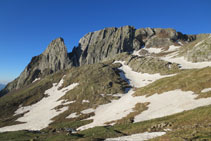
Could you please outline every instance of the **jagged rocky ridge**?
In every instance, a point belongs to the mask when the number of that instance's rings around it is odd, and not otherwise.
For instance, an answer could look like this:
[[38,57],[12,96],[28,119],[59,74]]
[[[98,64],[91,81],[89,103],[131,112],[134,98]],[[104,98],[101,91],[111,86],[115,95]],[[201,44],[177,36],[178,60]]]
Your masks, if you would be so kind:
[[144,46],[147,48],[152,47],[159,48],[163,48],[168,47],[171,45],[177,45],[180,43],[185,44],[192,41],[196,40],[197,36],[195,35],[186,35],[173,29],[151,28],[146,28],[136,29],[131,26],[125,26],[118,28],[105,28],[105,29],[89,33],[80,39],[78,46],[73,48],[72,52],[68,54],[66,47],[62,38],[58,38],[52,41],[47,48],[43,53],[37,56],[33,57],[31,61],[24,70],[19,77],[7,85],[5,89],[0,92],[0,96],[1,96],[15,89],[18,89],[27,85],[33,82],[37,78],[62,70],[73,67],[81,66],[85,64],[93,64],[113,57],[117,54],[124,52],[133,52],[134,50],[138,50]]

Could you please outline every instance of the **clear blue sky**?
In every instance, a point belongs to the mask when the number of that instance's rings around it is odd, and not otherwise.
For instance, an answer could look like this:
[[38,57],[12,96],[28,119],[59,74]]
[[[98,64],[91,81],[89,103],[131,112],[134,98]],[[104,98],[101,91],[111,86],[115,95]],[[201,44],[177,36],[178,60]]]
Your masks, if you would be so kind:
[[126,25],[132,25],[137,28],[146,27],[152,27],[173,28],[186,34],[211,33],[211,0],[0,0],[0,78],[0,82],[5,81],[10,81],[19,75],[30,61],[32,57],[43,52],[49,43],[54,39],[58,37],[63,37],[66,45],[69,51],[78,44],[79,39],[88,32],[99,30],[108,27],[118,27]]

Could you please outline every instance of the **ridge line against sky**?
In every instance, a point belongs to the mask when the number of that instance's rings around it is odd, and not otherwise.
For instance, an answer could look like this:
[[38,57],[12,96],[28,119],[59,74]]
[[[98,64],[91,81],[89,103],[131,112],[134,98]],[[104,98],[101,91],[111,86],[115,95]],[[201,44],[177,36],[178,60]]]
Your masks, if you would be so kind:
[[119,27],[129,25],[139,28],[151,27],[154,28],[160,27],[161,28],[173,28],[183,33],[188,34],[211,33],[211,8],[210,10],[211,1],[209,0],[159,0],[88,0],[79,0],[75,1],[71,0],[63,0],[59,1],[55,0],[1,0],[0,3],[0,52],[1,52],[0,59],[0,82],[9,82],[19,76],[19,75],[30,61],[33,56],[41,54],[52,40],[58,37],[63,37],[69,53],[74,46],[77,46],[79,39],[85,35],[86,33],[102,29],[108,27]]

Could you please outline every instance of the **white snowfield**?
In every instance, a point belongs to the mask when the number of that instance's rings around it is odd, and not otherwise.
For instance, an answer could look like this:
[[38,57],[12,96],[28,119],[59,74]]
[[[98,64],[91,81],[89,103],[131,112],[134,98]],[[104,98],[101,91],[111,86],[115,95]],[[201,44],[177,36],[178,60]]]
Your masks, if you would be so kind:
[[168,50],[164,51],[167,52],[177,51],[181,46],[178,46],[172,45],[170,46],[169,46]]
[[62,86],[63,82],[63,78],[58,84],[54,83],[52,88],[49,89],[45,91],[45,94],[49,95],[38,102],[30,106],[22,107],[19,108],[15,113],[16,115],[22,113],[26,112],[23,117],[20,117],[17,121],[23,122],[25,123],[9,126],[5,126],[7,127],[0,128],[0,132],[12,131],[25,130],[40,130],[46,127],[52,122],[52,118],[60,114],[69,108],[65,107],[64,107],[58,110],[55,110],[54,108],[60,105],[62,105],[63,100],[58,101],[58,100],[70,90],[74,88],[78,85],[78,83],[74,83],[66,87],[59,90],[57,89]]
[[[150,53],[154,53],[169,52],[173,52],[168,55],[164,57],[161,57],[161,59],[169,62],[180,64],[181,68],[184,69],[193,69],[198,68],[198,69],[206,67],[210,67],[211,66],[211,62],[199,62],[195,63],[188,61],[183,57],[177,57],[178,53],[178,51],[181,46],[178,46],[173,45],[169,46],[168,50],[162,50],[162,48],[152,48],[154,47],[146,48],[142,48],[148,51]],[[140,56],[139,53],[141,50],[141,49],[137,51],[132,52],[134,53],[132,54],[135,55]],[[200,42],[195,45],[195,47],[196,47],[202,43],[204,42],[204,40]]]
[[133,87],[137,87],[137,88],[145,86],[159,79],[166,77],[173,76],[171,75],[161,75],[158,73],[154,74],[142,73],[133,71],[128,65],[125,65],[125,61],[116,61],[113,63],[121,63],[122,65],[119,69],[123,72],[119,74],[121,75],[120,76],[124,79]]
[[151,139],[156,137],[161,136],[165,134],[165,132],[154,132],[148,133],[150,132],[143,132],[145,133],[134,134],[129,136],[125,136],[114,138],[109,138],[104,141],[143,141]]
[[157,54],[162,52],[162,48],[155,48],[151,47],[149,48],[143,48],[146,50],[150,53],[154,53]]
[[32,83],[33,83],[40,80],[40,78],[36,78]]
[[82,114],[87,114],[91,113],[95,111],[93,108],[91,108],[81,111]]
[[170,55],[168,56],[160,58],[162,59],[169,62],[180,64],[181,68],[184,69],[198,69],[206,67],[210,67],[211,66],[211,62],[199,62],[195,63],[187,61],[184,57],[177,57]]
[[181,46],[178,46],[172,45],[170,46],[169,46],[168,50],[164,50],[161,48],[152,48],[154,47],[146,48],[142,47],[142,48],[138,50],[134,50],[132,54],[138,56],[142,56],[139,54],[141,50],[145,50],[152,54],[153,53],[157,54],[163,52],[171,52],[178,51]]
[[205,93],[211,91],[211,88],[207,88],[205,89],[204,89],[200,92]]
[[[178,50],[180,46],[170,46],[169,49],[173,51],[173,50],[177,52],[174,52],[164,57],[161,57],[161,59],[169,62],[180,64],[181,68],[184,69],[198,69],[206,67],[210,67],[211,66],[211,62],[199,62],[195,63],[188,61],[182,56],[183,57],[179,57],[177,56],[178,54]],[[197,43],[200,44],[200,43],[201,42]],[[195,46],[196,48],[196,45]]]
[[75,118],[81,116],[76,114],[76,113],[77,112],[73,113],[66,117],[67,118]]
[[75,100],[73,101],[64,101],[63,100],[62,105],[66,106],[70,104],[77,102]]
[[[95,120],[91,123],[86,125],[79,128],[77,129],[79,130],[83,130],[97,126],[101,126],[105,125],[106,122],[109,122],[121,119],[126,116],[133,111],[132,109],[134,108],[137,103],[142,103],[143,97],[134,97],[131,95],[135,92],[133,90],[129,90],[126,94],[122,95],[122,97],[121,98],[117,100],[113,100],[112,102],[107,104],[101,105],[95,109],[95,116],[88,118]],[[121,61],[116,61],[113,63],[121,63],[122,65],[123,66],[119,68],[125,73],[120,73],[122,78],[128,80],[130,85],[134,87],[142,87],[147,85],[153,82],[158,79],[165,77],[172,76],[170,75],[162,76],[158,74],[152,74],[140,73],[133,71],[132,70],[129,66],[123,64],[125,63]]]
[[176,90],[165,92],[161,94],[155,94],[149,97],[142,97],[142,101],[145,102],[150,102],[150,103],[147,110],[136,116],[135,115],[134,121],[137,122],[148,120],[152,119],[166,116],[181,112],[185,111],[186,110],[190,110],[199,107],[209,105],[211,104],[211,98],[204,98],[196,99],[197,95],[195,94],[191,91],[182,91],[178,89]]
[[83,100],[82,103],[89,103],[91,101],[87,100]]
[[[84,110],[80,112],[83,114],[87,114],[91,113],[95,111],[95,109],[91,108],[87,109]],[[76,112],[74,113],[72,113],[68,116],[65,118],[75,118],[80,116],[82,114],[78,114],[78,116]]]
[[[138,122],[166,116],[181,112],[185,110],[190,110],[201,106],[210,105],[211,103],[211,98],[194,99],[198,96],[191,91],[184,92],[178,89],[160,94],[155,94],[151,96],[147,97],[143,96],[138,96],[136,97],[132,96],[134,92],[133,90],[130,90],[119,99],[118,100],[114,100],[110,103],[102,105],[96,108],[95,112],[95,116],[88,118],[93,120],[93,122],[77,129],[79,130],[83,130],[97,126],[101,126],[105,125],[105,123],[121,119],[126,116],[134,110],[132,110],[137,103],[142,103],[149,102],[148,109],[135,117],[135,122]],[[153,74],[153,75],[134,72],[131,68],[120,61],[117,61],[113,63],[121,63],[124,65],[120,69],[124,72],[125,76],[121,76],[128,80],[131,86],[136,87],[142,87],[147,85],[163,77],[167,77],[170,75],[162,76],[158,74]],[[152,81],[146,81],[150,79]]]
[[133,51],[133,55],[138,56],[142,56],[138,53],[142,50],[141,49],[139,50],[135,50]]

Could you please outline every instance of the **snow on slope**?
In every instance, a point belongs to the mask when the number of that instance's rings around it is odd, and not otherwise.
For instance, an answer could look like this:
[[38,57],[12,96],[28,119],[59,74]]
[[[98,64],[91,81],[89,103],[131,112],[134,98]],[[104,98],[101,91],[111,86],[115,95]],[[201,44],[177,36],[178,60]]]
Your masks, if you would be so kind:
[[[118,100],[114,100],[110,103],[102,105],[101,105],[95,109],[95,116],[88,118],[95,120],[91,123],[86,125],[79,128],[78,129],[78,130],[82,130],[90,128],[97,126],[101,126],[105,125],[106,122],[109,122],[117,120],[122,118],[126,116],[134,110],[132,110],[138,102],[143,102],[143,98],[141,97],[134,97],[131,95],[135,92],[131,89],[119,99]],[[147,85],[153,82],[158,79],[169,76],[170,75],[162,76],[158,74],[152,74],[140,73],[133,71],[132,70],[129,66],[123,64],[125,63],[121,61],[116,61],[113,63],[121,63],[122,65],[123,66],[119,68],[125,73],[120,73],[121,77],[128,80],[130,85],[134,87],[142,87]]]
[[[181,46],[178,46],[173,45],[169,46],[168,50],[162,50],[162,48],[151,48],[153,47],[147,48],[143,48],[143,49],[148,51],[150,53],[154,53],[158,54],[156,53],[167,52],[174,52],[172,53],[171,53],[164,57],[161,57],[161,59],[169,62],[180,64],[181,68],[184,69],[191,69],[198,68],[198,69],[206,67],[211,66],[211,62],[200,62],[194,63],[186,60],[183,56],[181,57],[177,57],[178,53],[178,51]],[[135,51],[134,50],[133,55],[140,56],[139,53],[142,49],[141,49],[137,51]],[[195,46],[199,45],[199,44],[203,43],[204,40],[200,42],[196,45]],[[211,39],[211,36],[210,37]]]
[[138,56],[142,56],[138,53],[140,53],[141,49],[139,50],[135,50],[133,51],[133,55]]
[[63,101],[62,100],[58,101],[58,99],[62,97],[64,95],[70,90],[74,88],[78,85],[78,83],[74,83],[66,87],[59,90],[57,89],[62,86],[63,82],[63,78],[58,84],[54,83],[52,88],[49,89],[45,91],[45,95],[46,94],[50,96],[44,98],[38,102],[30,106],[22,107],[19,108],[15,113],[16,115],[19,114],[26,112],[23,117],[20,117],[17,121],[23,122],[25,123],[9,126],[5,126],[7,127],[0,128],[0,132],[10,131],[27,130],[40,130],[48,126],[52,121],[51,119],[56,116],[67,110],[67,107],[64,107],[58,110],[55,110],[54,108],[62,104]]
[[[194,68],[198,69],[206,67],[211,66],[211,62],[199,62],[195,63],[188,61],[182,56],[183,57],[179,57],[177,56],[178,54],[178,50],[177,52],[174,52],[164,57],[161,57],[161,59],[169,62],[180,64],[181,68],[184,69],[196,69]],[[173,48],[173,46],[171,50],[171,45],[170,47],[171,51]],[[175,50],[175,51],[177,50],[174,46]]]
[[182,46],[178,46],[172,45],[170,46],[169,47],[167,51],[164,52],[169,52],[176,51]]
[[198,96],[191,91],[183,91],[176,89],[178,90],[176,90],[165,92],[161,94],[154,94],[153,96],[147,97],[143,97],[143,99],[142,101],[146,102],[150,102],[150,104],[148,106],[148,110],[144,111],[140,114],[136,116],[135,117],[134,121],[137,122],[148,120],[152,119],[166,116],[181,112],[182,112],[185,110],[189,110],[202,106],[210,105],[211,103],[211,98],[206,98],[194,99]]
[[[170,115],[181,112],[185,110],[190,110],[198,107],[207,105],[211,104],[211,98],[195,99],[197,95],[190,91],[185,92],[180,90],[175,90],[167,92],[160,94],[155,94],[149,97],[141,96],[134,97],[133,95],[134,91],[131,89],[118,100],[114,100],[110,103],[98,106],[95,112],[95,116],[88,118],[93,120],[93,122],[77,129],[79,130],[83,130],[97,126],[103,126],[107,122],[118,120],[126,116],[134,110],[132,110],[137,103],[142,103],[149,102],[148,109],[135,117],[135,122],[143,121]],[[128,81],[131,86],[136,87],[142,87],[147,85],[163,77],[167,77],[170,75],[162,76],[158,74],[153,74],[151,75],[149,74],[133,72],[131,68],[120,61],[116,61],[115,63],[121,63],[124,65],[120,68],[124,73],[121,74],[121,76]]]
[[184,69],[192,69],[197,68],[195,69],[199,68],[198,69],[206,67],[211,66],[211,62],[199,62],[195,63],[187,61],[184,57],[177,57],[171,56],[168,56],[160,58],[162,59],[169,62],[180,64],[181,68]]
[[150,132],[145,132],[143,133],[135,134],[128,136],[124,136],[116,138],[109,138],[104,141],[142,141],[151,139],[156,137],[161,136],[165,134],[165,132],[156,132],[148,133]]
[[162,52],[162,48],[155,48],[152,47],[148,48],[143,48],[146,50],[150,53],[156,53],[154,54],[161,53]]
[[81,116],[76,114],[78,113],[74,112],[76,113],[73,113],[66,117],[67,119],[70,118],[75,118]]
[[205,93],[211,91],[211,88],[207,88],[205,89],[204,89],[200,92]]
[[133,71],[127,64],[126,66],[124,61],[116,61],[113,63],[121,63],[122,65],[119,69],[123,72],[119,74],[121,75],[120,76],[124,79],[133,87],[137,87],[137,88],[145,86],[161,78],[163,78],[169,76],[173,76],[171,75],[161,76],[159,73],[155,74],[141,73]]
[[40,78],[36,78],[32,83],[33,83],[40,80]]

